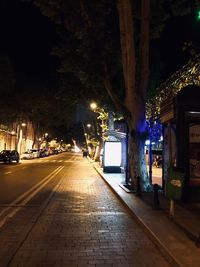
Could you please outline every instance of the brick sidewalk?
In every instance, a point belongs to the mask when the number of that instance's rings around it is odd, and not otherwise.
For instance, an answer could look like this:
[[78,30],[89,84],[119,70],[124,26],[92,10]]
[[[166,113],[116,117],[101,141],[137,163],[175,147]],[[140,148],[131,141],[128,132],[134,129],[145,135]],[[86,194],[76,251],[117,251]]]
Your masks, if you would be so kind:
[[199,267],[199,261],[200,251],[199,244],[196,244],[196,240],[200,229],[198,209],[194,213],[189,208],[189,204],[186,208],[184,205],[175,205],[175,217],[173,220],[169,219],[169,200],[166,199],[162,193],[159,197],[160,201],[160,209],[156,210],[153,207],[153,193],[143,193],[141,197],[137,197],[134,193],[127,193],[120,184],[125,182],[124,174],[116,174],[104,173],[97,163],[92,162],[93,166],[101,176],[117,195],[127,206],[141,225],[142,225],[150,237],[161,250],[165,254],[172,260],[173,264],[172,266]]

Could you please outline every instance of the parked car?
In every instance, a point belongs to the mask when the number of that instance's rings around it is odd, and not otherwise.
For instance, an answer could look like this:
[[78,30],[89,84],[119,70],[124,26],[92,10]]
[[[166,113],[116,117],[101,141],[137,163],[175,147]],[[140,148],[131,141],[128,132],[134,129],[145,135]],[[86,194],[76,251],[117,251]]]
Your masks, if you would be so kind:
[[40,153],[39,150],[35,149],[31,149],[30,151],[33,155],[33,158],[37,158],[40,157]]
[[17,161],[15,162],[19,163],[19,153],[15,150],[4,150],[0,152],[0,161],[5,163],[9,162],[8,163],[14,162],[12,161]]
[[22,154],[21,155],[21,159],[32,159],[33,157],[33,153],[31,151],[27,151]]
[[53,156],[54,155],[59,153],[59,150],[57,149],[53,149],[52,152]]
[[40,157],[45,157],[49,156],[49,154],[47,150],[40,150],[39,153],[40,153]]

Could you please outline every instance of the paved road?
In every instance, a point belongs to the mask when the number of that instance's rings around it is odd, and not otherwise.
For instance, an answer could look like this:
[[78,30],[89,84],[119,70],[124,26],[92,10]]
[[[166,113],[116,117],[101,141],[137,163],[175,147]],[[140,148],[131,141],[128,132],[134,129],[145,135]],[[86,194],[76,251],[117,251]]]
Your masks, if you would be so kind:
[[14,163],[8,164],[0,163],[0,205],[12,203],[15,199],[34,186],[39,182],[58,168],[59,166],[63,166],[63,161],[73,158],[73,154],[69,154],[63,158],[64,153],[59,155],[31,160],[21,160],[19,164]]
[[[41,197],[39,192],[29,201],[21,206],[20,210],[8,221],[1,227],[0,236],[0,267],[8,266],[17,267],[38,267],[65,266],[69,267],[74,266],[133,266],[137,267],[150,266],[158,266],[162,267],[169,266],[154,245],[143,232],[126,208],[122,205],[120,201],[97,174],[87,159],[79,155],[74,156],[65,153],[53,158],[48,158],[43,161],[36,163],[28,163],[27,168],[33,171],[31,164],[35,169],[40,168],[44,165],[51,167],[54,166],[54,172],[46,194]],[[43,193],[46,190],[41,189]]]

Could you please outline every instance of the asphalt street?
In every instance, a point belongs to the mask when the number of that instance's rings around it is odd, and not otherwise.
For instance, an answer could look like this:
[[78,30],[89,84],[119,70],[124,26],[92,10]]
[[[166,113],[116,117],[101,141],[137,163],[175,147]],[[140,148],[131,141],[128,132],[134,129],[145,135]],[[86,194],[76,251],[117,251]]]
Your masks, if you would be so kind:
[[129,211],[109,188],[93,168],[89,161],[80,154],[64,153],[57,155],[37,160],[23,161],[19,164],[0,165],[1,180],[0,185],[1,190],[0,235],[0,267],[9,266],[15,267],[58,266],[137,266],[160,266],[164,267],[169,265],[152,242],[143,231]]

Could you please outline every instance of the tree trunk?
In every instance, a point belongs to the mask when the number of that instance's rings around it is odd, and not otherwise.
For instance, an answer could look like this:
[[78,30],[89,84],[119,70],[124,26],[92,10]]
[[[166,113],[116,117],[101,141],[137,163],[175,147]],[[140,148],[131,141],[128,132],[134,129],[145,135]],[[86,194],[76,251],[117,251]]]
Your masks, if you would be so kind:
[[97,162],[101,161],[100,160],[100,155],[102,147],[102,142],[99,142],[99,146],[98,144],[95,149],[94,160]]
[[128,152],[129,158],[129,169],[130,175],[129,180],[133,189],[137,190],[138,184],[138,176],[140,181],[140,186],[143,191],[148,191],[150,188],[150,184],[148,179],[146,163],[145,157],[144,146],[144,142],[145,142],[141,137],[137,135],[131,134],[132,130],[130,128]]
[[[118,7],[120,27],[120,33],[122,56],[123,69],[124,75],[126,95],[124,104],[126,109],[128,110],[129,115],[124,114],[130,130],[129,143],[129,166],[132,186],[135,187],[138,185],[138,178],[139,176],[141,188],[146,191],[149,186],[149,184],[145,159],[144,146],[146,131],[145,103],[146,99],[146,89],[148,81],[148,67],[149,27],[150,0],[141,0],[141,19],[140,52],[139,58],[141,63],[140,74],[141,76],[136,84],[136,60],[134,38],[134,24],[132,8],[130,0],[118,0]],[[144,77],[141,78],[142,74]]]

